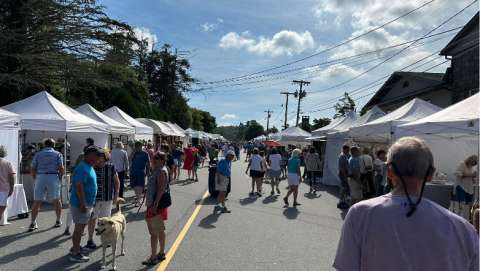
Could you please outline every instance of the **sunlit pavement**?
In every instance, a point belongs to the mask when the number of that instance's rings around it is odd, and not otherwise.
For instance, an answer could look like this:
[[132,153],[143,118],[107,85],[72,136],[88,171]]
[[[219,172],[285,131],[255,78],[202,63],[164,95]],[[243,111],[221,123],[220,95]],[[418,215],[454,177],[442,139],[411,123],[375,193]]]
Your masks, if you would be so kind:
[[[282,196],[286,193],[286,181],[282,181],[281,186],[282,197],[270,197],[270,184],[264,184],[264,193],[262,197],[252,197],[248,195],[250,188],[250,179],[245,173],[246,164],[242,161],[233,162],[232,173],[232,191],[226,204],[233,212],[228,214],[213,214],[214,201],[207,199],[202,204],[198,213],[184,237],[179,234],[196,209],[207,188],[207,168],[199,170],[200,179],[199,183],[177,182],[172,185],[172,194],[173,204],[169,211],[169,219],[167,225],[167,250],[177,238],[181,241],[166,270],[332,270],[331,265],[333,261],[342,223],[342,212],[336,209],[335,189],[326,187],[315,196],[308,194],[308,186],[302,183],[299,195],[299,202],[303,204],[295,208],[283,208]],[[89,254],[91,260],[85,264],[69,263],[67,253],[72,244],[70,238],[62,235],[64,228],[52,228],[54,221],[54,212],[50,210],[41,212],[38,220],[39,230],[32,233],[26,233],[30,219],[13,220],[11,225],[0,227],[0,270],[99,270],[102,250],[98,249]],[[120,270],[145,270],[141,262],[149,253],[149,239],[143,212],[137,213],[138,208],[126,204],[123,210],[127,217],[126,256],[117,256],[117,265]],[[85,235],[81,244],[87,243]],[[157,270],[157,267],[152,267],[146,270]],[[100,240],[96,237],[96,242],[100,245]],[[181,178],[185,177],[184,171]]]

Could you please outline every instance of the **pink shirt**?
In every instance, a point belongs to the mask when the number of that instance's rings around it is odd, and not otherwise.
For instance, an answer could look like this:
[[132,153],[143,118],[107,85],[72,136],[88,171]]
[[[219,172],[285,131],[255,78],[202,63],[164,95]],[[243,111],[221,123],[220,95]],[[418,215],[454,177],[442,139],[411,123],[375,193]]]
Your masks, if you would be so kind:
[[333,267],[342,271],[415,271],[419,270],[466,271],[478,271],[479,265],[479,238],[473,226],[462,218],[427,199],[423,198],[416,211],[409,219],[405,216],[409,209],[406,197],[388,194],[383,196],[360,202],[351,207],[345,219]]
[[12,166],[10,162],[3,158],[0,158],[0,192],[9,192],[10,190],[9,179],[9,175],[10,175],[15,173]]

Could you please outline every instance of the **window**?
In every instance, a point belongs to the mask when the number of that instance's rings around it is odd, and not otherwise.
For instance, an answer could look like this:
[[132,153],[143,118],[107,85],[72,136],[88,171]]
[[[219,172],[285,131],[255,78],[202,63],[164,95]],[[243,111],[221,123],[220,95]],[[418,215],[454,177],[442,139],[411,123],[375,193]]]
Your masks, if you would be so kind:
[[403,88],[405,88],[409,86],[409,81],[404,81],[403,86]]

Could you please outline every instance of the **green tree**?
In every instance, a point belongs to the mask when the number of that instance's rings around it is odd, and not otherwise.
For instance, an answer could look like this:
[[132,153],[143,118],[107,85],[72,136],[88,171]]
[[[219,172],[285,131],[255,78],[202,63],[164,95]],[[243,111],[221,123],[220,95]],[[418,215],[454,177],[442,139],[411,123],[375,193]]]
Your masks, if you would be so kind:
[[346,91],[344,95],[334,107],[336,112],[334,116],[334,118],[342,117],[348,115],[346,114],[352,111],[355,111],[356,106],[354,101],[349,95]]
[[256,137],[264,134],[265,132],[263,126],[259,124],[256,120],[250,120],[252,121],[247,121],[246,126],[244,138],[248,141]]
[[313,131],[317,129],[321,128],[331,123],[331,119],[327,118],[320,118],[316,119],[317,118],[313,119],[313,124],[311,126],[311,130]]
[[273,127],[268,129],[266,132],[267,134],[274,133],[278,133],[279,131],[274,125]]

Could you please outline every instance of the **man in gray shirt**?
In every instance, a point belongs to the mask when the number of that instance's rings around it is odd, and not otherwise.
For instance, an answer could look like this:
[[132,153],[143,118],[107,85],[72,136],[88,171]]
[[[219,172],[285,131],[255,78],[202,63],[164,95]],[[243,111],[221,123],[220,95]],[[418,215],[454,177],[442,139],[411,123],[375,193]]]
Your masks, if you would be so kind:
[[387,174],[394,187],[392,193],[371,199],[362,201],[352,206],[346,216],[333,267],[337,270],[344,271],[403,271],[408,270],[479,271],[479,239],[474,227],[462,218],[431,201],[427,199],[422,199],[423,190],[426,182],[431,180],[434,172],[434,162],[432,153],[423,140],[413,137],[407,137],[399,140],[392,145],[387,156],[388,169]]
[[124,149],[124,146],[122,142],[117,142],[114,149],[112,150],[111,155],[111,163],[113,164],[116,171],[117,172],[120,183],[119,192],[118,196],[122,198],[123,198],[124,186],[125,179],[129,170],[129,162],[127,153]]

